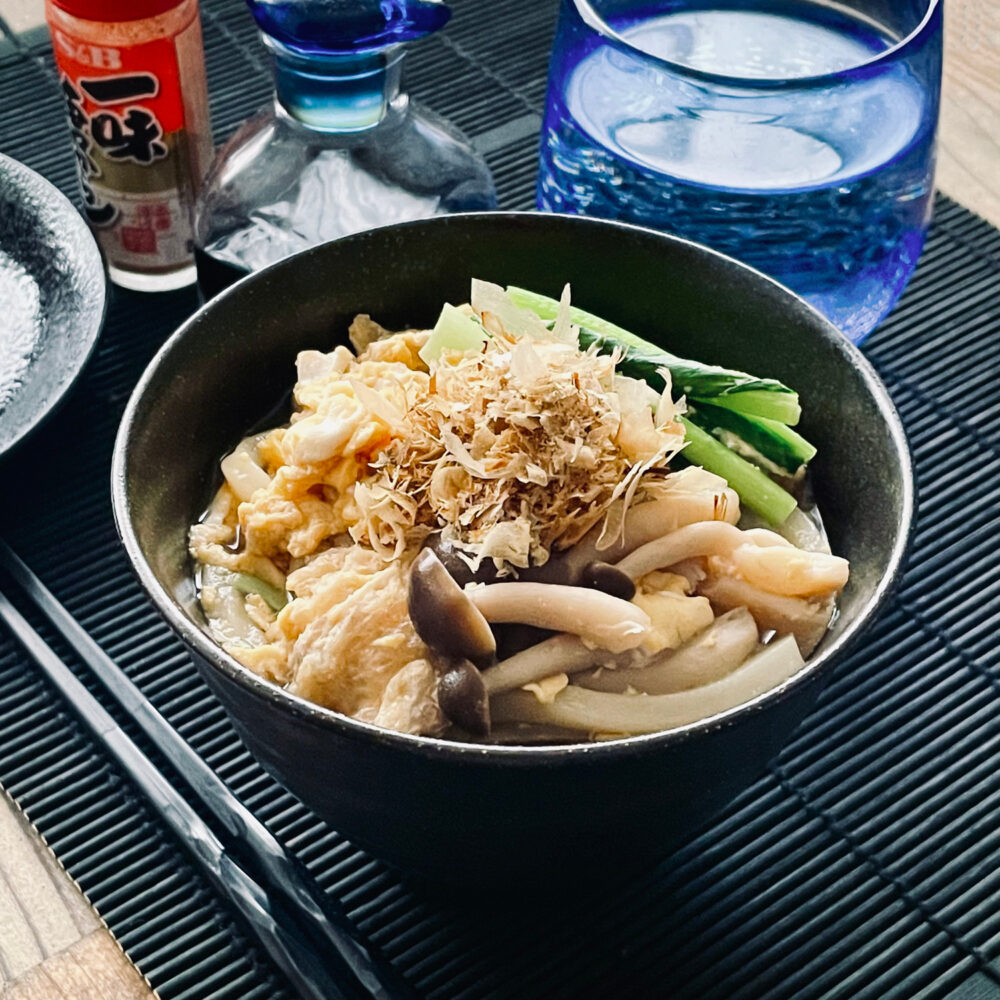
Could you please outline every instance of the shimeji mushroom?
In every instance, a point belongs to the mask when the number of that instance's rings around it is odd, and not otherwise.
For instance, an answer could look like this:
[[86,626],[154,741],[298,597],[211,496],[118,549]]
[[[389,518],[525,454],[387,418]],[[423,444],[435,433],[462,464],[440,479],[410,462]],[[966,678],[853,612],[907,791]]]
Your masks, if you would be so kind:
[[638,548],[616,564],[616,568],[634,580],[654,571],[699,556],[724,557],[732,562],[734,570],[743,578],[764,591],[790,597],[813,597],[838,591],[847,582],[849,567],[847,560],[829,554],[798,549],[780,535],[764,529],[741,530],[725,522],[713,521],[688,525]]
[[411,567],[408,600],[408,612],[418,635],[433,650],[453,660],[467,659],[478,665],[489,663],[495,655],[496,643],[487,620],[448,572],[433,550],[426,548],[420,551]]
[[[648,634],[650,619],[643,610],[626,600],[598,590],[560,585],[521,582],[475,585],[463,591],[431,548],[424,548],[416,557],[410,571],[408,611],[417,633],[432,651],[432,660],[439,675],[438,698],[443,714],[456,724],[476,735],[488,735],[490,724],[487,689],[477,667],[492,662],[497,648],[489,622],[515,622],[572,634],[556,637],[583,649],[590,657],[587,666],[598,662],[583,641],[599,646],[603,656],[619,654],[638,646]],[[612,567],[606,567],[613,575],[619,572]]]
[[688,525],[650,541],[634,550],[616,564],[617,568],[634,580],[638,579],[655,570],[671,566],[690,558],[704,556],[724,556],[730,554],[737,546],[749,541],[752,536],[763,541],[765,536],[771,536],[770,543],[788,546],[788,542],[776,534],[761,530],[743,531],[725,521],[704,521]]
[[715,681],[735,669],[753,653],[758,643],[758,629],[753,617],[745,608],[739,608],[719,617],[707,628],[677,649],[667,649],[648,657],[637,649],[618,654],[588,647],[576,635],[557,635],[508,657],[482,673],[485,689],[491,695],[513,690],[559,673],[573,675],[573,682],[597,691],[622,692],[632,689],[654,694],[670,693],[700,686]]
[[[629,601],[635,594],[635,586],[630,578],[607,562],[594,559],[581,568],[575,566],[570,574],[567,564],[556,562],[557,572],[537,582],[577,584],[606,592]],[[433,551],[455,581],[463,587],[470,583],[492,583],[498,580],[499,573],[492,559],[483,559],[475,571],[464,559],[455,545],[445,540],[439,531],[428,536],[423,546]],[[520,572],[520,579],[532,581],[542,570],[529,568]],[[563,579],[559,566],[566,566],[567,573]]]
[[569,549],[553,555],[544,565],[521,573],[522,579],[532,579],[542,582],[578,584],[590,563],[599,560],[613,564],[641,546],[692,523],[717,521],[732,524],[739,518],[740,510],[737,495],[719,479],[720,489],[703,488],[692,490],[679,489],[666,496],[634,505],[624,514],[624,523],[618,536],[603,547],[599,544],[605,529],[600,524]]
[[766,646],[726,676],[694,689],[665,694],[624,694],[592,690],[571,684],[558,693],[551,702],[543,703],[527,691],[509,691],[491,699],[491,712],[494,721],[500,724],[522,722],[552,725],[585,732],[632,734],[657,732],[695,723],[742,705],[788,681],[803,667],[803,660],[792,637],[786,636]]
[[640,662],[643,656],[639,650],[630,650],[617,654],[611,654],[606,650],[587,646],[577,635],[559,634],[518,652],[485,671],[483,675],[486,691],[491,695],[516,689],[559,673],[572,674],[601,666],[622,667]]
[[451,577],[433,551],[424,548],[411,567],[409,603],[410,616],[419,635],[431,648],[454,658],[467,658],[480,666],[495,654],[495,642],[487,623],[516,622],[580,636],[586,641],[614,653],[637,647],[647,636],[651,620],[642,609],[631,603],[598,590],[554,584],[515,582],[475,585],[463,591]]
[[433,551],[455,581],[462,587],[472,582],[483,583],[492,583],[498,578],[498,571],[492,559],[483,559],[475,571],[463,558],[459,548],[452,543],[444,539],[441,532],[434,532],[424,541],[423,546]]
[[648,614],[636,605],[598,590],[563,585],[526,582],[511,582],[472,586],[464,592],[489,623],[516,622],[578,636],[585,641],[615,654],[639,646],[647,636],[651,624]]
[[410,617],[418,634],[431,649],[430,660],[438,675],[437,696],[442,713],[452,722],[474,735],[488,735],[490,728],[488,701],[482,678],[475,664],[491,662],[497,647],[489,624],[450,575],[432,550],[424,549],[418,555],[411,568],[408,607]]
[[448,659],[431,654],[431,662],[439,676],[437,691],[439,705],[443,714],[451,721],[471,734],[485,736],[490,734],[490,719],[488,695],[480,671],[467,659]]
[[739,607],[720,616],[708,627],[675,650],[668,649],[636,665],[616,665],[616,669],[598,669],[577,674],[573,683],[595,690],[623,693],[631,690],[657,695],[693,689],[718,680],[735,670],[758,648],[758,626],[747,608]]

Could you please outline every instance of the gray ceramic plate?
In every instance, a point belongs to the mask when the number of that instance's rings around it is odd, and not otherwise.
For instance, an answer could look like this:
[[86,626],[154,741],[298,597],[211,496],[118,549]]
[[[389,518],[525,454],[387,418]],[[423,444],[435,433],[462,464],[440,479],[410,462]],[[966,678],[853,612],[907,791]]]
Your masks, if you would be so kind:
[[93,237],[76,209],[54,186],[33,171],[9,157],[0,155],[0,456],[27,435],[61,401],[84,366],[100,333],[105,308],[106,286],[101,257]]

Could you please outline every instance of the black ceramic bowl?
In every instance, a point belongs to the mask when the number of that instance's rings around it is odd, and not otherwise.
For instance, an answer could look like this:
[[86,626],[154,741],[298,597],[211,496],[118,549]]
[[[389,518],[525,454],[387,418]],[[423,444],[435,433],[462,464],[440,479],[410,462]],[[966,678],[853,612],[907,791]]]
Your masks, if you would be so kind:
[[[911,470],[903,432],[885,390],[861,354],[811,308],[769,278],[705,248],[638,228],[580,218],[500,213],[436,218],[356,235],[304,252],[240,282],[206,305],[175,333],[152,362],[130,401],[118,435],[113,472],[114,505],[121,537],[140,579],[159,610],[189,648],[251,751],[269,771],[344,834],[391,863],[454,882],[501,881],[600,872],[659,859],[757,777],[806,715],[825,678],[876,615],[901,567],[912,509]],[[433,324],[443,301],[466,301],[471,276],[557,293],[570,280],[575,302],[683,355],[781,378],[799,390],[804,406],[802,430],[819,447],[814,479],[834,551],[851,559],[852,572],[837,621],[806,668],[788,683],[733,711],[675,731],[594,744],[553,747],[487,747],[384,732],[304,701],[258,678],[223,652],[207,634],[193,588],[185,535],[218,486],[218,460],[289,391],[297,351],[343,343],[352,316],[365,311],[389,328]]]

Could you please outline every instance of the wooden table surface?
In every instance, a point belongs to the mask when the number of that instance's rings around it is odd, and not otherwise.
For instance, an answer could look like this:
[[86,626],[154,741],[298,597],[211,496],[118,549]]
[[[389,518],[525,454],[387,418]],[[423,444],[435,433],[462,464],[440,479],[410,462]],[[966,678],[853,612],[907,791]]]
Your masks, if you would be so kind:
[[0,999],[5,1000],[140,1000],[154,996],[143,979],[127,959],[88,903],[11,799],[0,792]]
[[939,188],[954,199],[1000,227],[1000,0],[947,0],[945,7],[945,56],[937,181]]
[[[0,793],[0,1000],[137,1000],[153,996],[75,886],[10,799]],[[1000,227],[1000,0],[946,0],[946,49],[937,182],[940,190]],[[41,0],[0,0],[0,16],[19,31],[41,22]]]

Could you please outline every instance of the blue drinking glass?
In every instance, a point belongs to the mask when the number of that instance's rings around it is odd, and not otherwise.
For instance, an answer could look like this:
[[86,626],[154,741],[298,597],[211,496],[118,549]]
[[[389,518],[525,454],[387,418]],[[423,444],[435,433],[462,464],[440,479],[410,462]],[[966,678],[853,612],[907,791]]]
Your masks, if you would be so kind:
[[714,247],[768,273],[809,300],[855,342],[861,341],[894,305],[917,263],[931,215],[942,54],[942,4],[937,0],[843,0],[835,5],[809,0],[716,0],[562,0],[550,70],[537,195],[539,209],[618,219],[656,228]]

